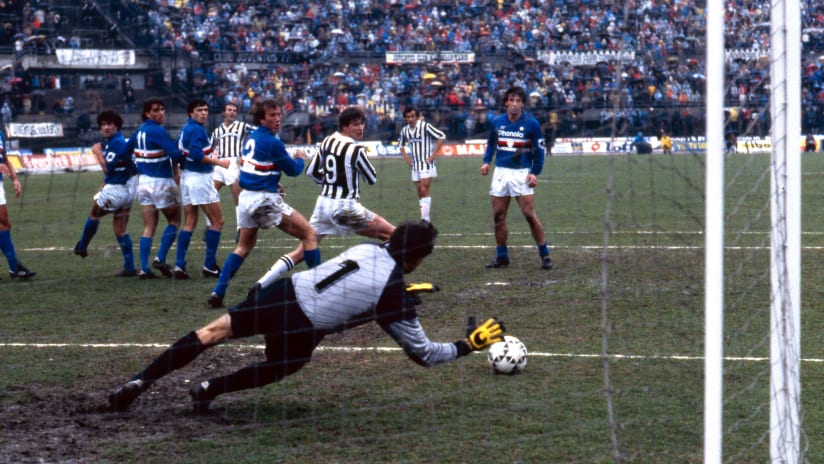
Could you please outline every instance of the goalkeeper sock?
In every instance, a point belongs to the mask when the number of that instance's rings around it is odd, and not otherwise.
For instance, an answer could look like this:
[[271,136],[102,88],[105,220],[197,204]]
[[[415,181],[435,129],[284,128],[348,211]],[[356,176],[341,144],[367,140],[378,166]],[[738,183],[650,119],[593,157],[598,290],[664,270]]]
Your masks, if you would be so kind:
[[173,371],[188,364],[204,351],[208,348],[199,339],[193,330],[177,341],[159,356],[145,369],[140,373],[135,376],[134,380],[142,380],[144,383],[144,389],[149,387],[153,382]]
[[265,273],[257,282],[260,283],[261,287],[267,287],[284,273],[293,269],[295,265],[292,259],[287,255],[283,255],[271,266],[270,270]]
[[208,395],[213,398],[218,395],[241,390],[261,387],[277,381],[290,374],[300,369],[308,360],[293,361],[288,359],[275,362],[273,361],[267,361],[254,364],[227,375],[209,380]]

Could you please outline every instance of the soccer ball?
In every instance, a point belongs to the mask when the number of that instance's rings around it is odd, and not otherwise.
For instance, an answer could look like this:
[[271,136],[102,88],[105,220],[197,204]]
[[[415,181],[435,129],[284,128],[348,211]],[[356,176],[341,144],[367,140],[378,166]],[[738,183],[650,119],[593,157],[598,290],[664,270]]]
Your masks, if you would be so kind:
[[506,335],[503,341],[492,344],[488,351],[487,358],[488,362],[494,373],[501,374],[517,374],[523,371],[527,363],[527,347],[517,338],[512,336]]

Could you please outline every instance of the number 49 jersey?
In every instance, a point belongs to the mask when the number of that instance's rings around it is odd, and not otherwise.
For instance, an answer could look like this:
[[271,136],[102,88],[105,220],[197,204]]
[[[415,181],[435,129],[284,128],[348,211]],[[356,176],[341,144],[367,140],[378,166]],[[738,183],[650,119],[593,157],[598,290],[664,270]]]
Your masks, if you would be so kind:
[[376,170],[367,157],[365,147],[359,144],[353,139],[344,135],[338,131],[322,140],[319,151],[306,168],[306,175],[322,186],[320,195],[326,197],[334,199],[359,199],[359,176],[362,176],[369,185],[373,185],[377,179]]
[[293,274],[292,278],[298,303],[317,330],[335,332],[373,321],[383,324],[403,320],[409,320],[417,317],[414,305],[406,296],[402,271],[383,244],[365,243],[350,248],[339,255],[314,268]]

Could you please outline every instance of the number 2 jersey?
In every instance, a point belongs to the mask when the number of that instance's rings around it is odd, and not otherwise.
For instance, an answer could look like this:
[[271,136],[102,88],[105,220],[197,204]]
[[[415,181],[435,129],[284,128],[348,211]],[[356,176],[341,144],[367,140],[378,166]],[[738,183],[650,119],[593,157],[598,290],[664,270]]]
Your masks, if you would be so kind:
[[302,158],[293,159],[286,150],[285,145],[280,138],[265,126],[260,126],[250,136],[245,143],[242,152],[242,157],[240,166],[239,183],[241,189],[255,191],[264,191],[278,194],[278,186],[282,172],[290,176],[297,176],[303,171],[304,163]]
[[412,360],[421,365],[431,365],[454,360],[459,355],[455,343],[440,343],[429,341],[419,321],[414,306],[421,301],[407,293],[402,270],[388,252],[386,246],[375,243],[364,243],[350,248],[339,255],[314,268],[293,274],[292,280],[299,305],[316,330],[322,333],[333,333],[374,321],[398,343]]

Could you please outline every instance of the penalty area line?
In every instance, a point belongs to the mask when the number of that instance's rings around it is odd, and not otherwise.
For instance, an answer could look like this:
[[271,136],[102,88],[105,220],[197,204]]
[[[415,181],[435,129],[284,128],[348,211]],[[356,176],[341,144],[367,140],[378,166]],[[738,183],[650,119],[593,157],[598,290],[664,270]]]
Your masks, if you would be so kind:
[[[94,348],[98,349],[117,348],[167,348],[169,344],[151,343],[0,343],[0,348]],[[661,360],[684,361],[704,361],[704,356],[684,355],[644,355],[622,354],[610,354],[606,356],[612,360]],[[362,347],[340,346],[318,346],[316,351],[339,352],[402,352],[401,347],[382,347],[376,346]],[[528,357],[559,358],[603,359],[602,354],[569,353],[534,352],[529,352]],[[222,349],[247,350],[252,349],[263,350],[266,345],[258,344],[222,344],[212,348]],[[725,356],[724,361],[749,362],[769,362],[769,357],[739,356]],[[824,363],[824,358],[803,358],[802,362],[815,363]]]

